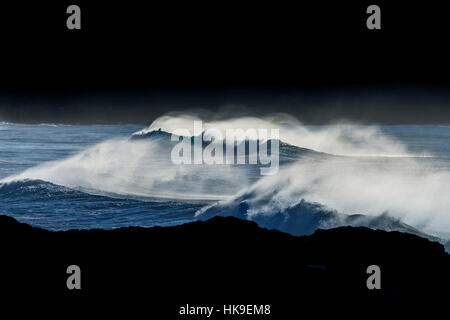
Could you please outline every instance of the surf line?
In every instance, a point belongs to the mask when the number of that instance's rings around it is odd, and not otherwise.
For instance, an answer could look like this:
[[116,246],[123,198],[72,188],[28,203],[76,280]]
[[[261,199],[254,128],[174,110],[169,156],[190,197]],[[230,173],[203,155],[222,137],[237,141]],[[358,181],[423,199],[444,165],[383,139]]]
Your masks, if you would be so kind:
[[258,130],[251,128],[244,130],[240,128],[226,129],[225,138],[221,129],[212,127],[203,131],[203,121],[194,121],[194,130],[193,135],[187,128],[179,128],[173,131],[171,137],[171,141],[178,141],[171,153],[171,159],[174,164],[205,164],[209,165],[252,164],[261,164],[260,171],[261,175],[273,175],[278,172],[279,162],[279,129],[270,128],[270,138],[268,134],[269,129],[259,128]]

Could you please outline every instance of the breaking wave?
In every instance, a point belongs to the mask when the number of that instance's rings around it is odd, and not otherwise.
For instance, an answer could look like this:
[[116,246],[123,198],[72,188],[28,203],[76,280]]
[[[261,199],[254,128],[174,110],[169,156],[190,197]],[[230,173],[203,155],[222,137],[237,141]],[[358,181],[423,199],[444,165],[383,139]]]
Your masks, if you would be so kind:
[[[262,118],[242,117],[223,120],[207,119],[191,115],[165,115],[154,121],[151,126],[128,138],[109,140],[90,147],[66,159],[45,163],[1,180],[0,194],[4,194],[15,184],[30,181],[41,181],[92,194],[140,199],[172,199],[208,202],[196,214],[196,218],[203,219],[216,215],[232,215],[255,221],[266,227],[274,228],[295,234],[308,234],[319,228],[328,228],[343,225],[361,225],[388,230],[399,230],[420,234],[427,234],[445,239],[450,239],[450,172],[446,166],[438,165],[434,158],[415,155],[403,144],[386,136],[376,127],[353,125],[339,125],[315,127],[307,127],[288,115],[278,115]],[[192,129],[192,121],[202,119],[206,128],[230,129],[237,128],[280,128],[280,169],[277,175],[261,177],[257,168],[245,165],[174,165],[170,159],[170,151],[173,145],[167,138],[177,128]],[[154,132],[162,132],[164,137],[155,138]]]

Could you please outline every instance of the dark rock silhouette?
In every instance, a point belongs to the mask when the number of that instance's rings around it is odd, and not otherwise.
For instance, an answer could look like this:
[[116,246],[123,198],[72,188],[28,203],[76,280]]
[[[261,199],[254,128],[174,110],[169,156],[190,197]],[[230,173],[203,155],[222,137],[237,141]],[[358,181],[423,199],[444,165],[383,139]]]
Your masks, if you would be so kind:
[[[177,317],[179,307],[188,303],[220,306],[224,304],[270,304],[272,309],[271,319],[290,319],[286,315],[313,313],[324,304],[333,309],[333,314],[344,311],[340,306],[351,303],[353,311],[372,306],[401,305],[400,302],[413,298],[447,297],[450,286],[450,258],[441,244],[407,233],[376,231],[361,227],[347,227],[317,231],[311,236],[296,237],[277,231],[260,228],[255,223],[230,217],[219,217],[178,226],[146,228],[130,227],[113,230],[77,230],[54,232],[32,227],[7,216],[0,216],[0,239],[2,244],[1,283],[0,290],[10,298],[22,301],[49,301],[60,306],[70,306],[75,303],[78,308],[108,306],[109,312],[122,308],[133,310],[151,308],[151,314],[159,319],[198,319]],[[73,264],[80,266],[82,273],[82,290],[68,290],[66,286],[66,268]],[[367,267],[374,264],[381,267],[382,290],[367,290]],[[226,316],[217,314],[213,319],[230,319]],[[331,313],[331,309],[323,309],[322,314]]]

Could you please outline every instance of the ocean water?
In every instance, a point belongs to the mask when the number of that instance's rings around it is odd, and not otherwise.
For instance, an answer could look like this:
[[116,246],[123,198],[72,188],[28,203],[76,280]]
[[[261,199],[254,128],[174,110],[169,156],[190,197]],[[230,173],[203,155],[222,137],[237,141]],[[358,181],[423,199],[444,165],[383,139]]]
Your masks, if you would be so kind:
[[[144,199],[136,200],[132,196],[105,195],[99,190],[95,192],[85,192],[52,183],[48,181],[36,179],[21,179],[13,182],[0,185],[0,213],[9,215],[29,224],[52,230],[56,230],[101,228],[108,229],[123,226],[136,225],[141,226],[172,225],[191,221],[199,205],[194,203],[179,202],[175,200]],[[48,162],[68,158],[103,141],[118,138],[128,137],[136,131],[140,130],[144,126],[128,125],[102,125],[80,126],[45,124],[31,125],[4,123],[0,125],[0,180]]]
[[142,125],[88,125],[84,126],[47,124],[31,125],[8,123],[0,123],[0,212],[32,225],[54,230],[102,228],[108,229],[126,226],[164,226],[180,224],[217,215],[231,215],[255,221],[265,227],[278,229],[295,234],[308,234],[319,228],[326,228],[344,225],[360,225],[389,230],[400,230],[436,237],[444,242],[450,238],[450,125],[413,125],[373,126],[351,125],[307,126],[293,120],[279,122],[273,119],[233,119],[211,122],[211,126],[234,127],[280,127],[280,169],[276,175],[262,176],[258,167],[247,165],[174,165],[169,158],[173,143],[164,137],[148,134],[160,129],[171,133],[173,124],[193,119],[161,117],[149,127]]

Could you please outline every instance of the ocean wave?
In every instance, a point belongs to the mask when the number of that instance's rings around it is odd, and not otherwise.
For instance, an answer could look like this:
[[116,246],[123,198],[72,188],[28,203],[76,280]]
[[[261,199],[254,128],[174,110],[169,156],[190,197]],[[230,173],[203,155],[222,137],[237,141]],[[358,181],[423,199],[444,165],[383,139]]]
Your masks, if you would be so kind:
[[15,203],[21,203],[25,201],[33,202],[36,201],[42,202],[43,201],[54,201],[58,199],[64,199],[68,200],[71,198],[76,197],[80,198],[81,193],[73,189],[51,183],[47,181],[39,180],[26,179],[0,183],[0,194],[4,202]]
[[[234,198],[218,202],[197,212],[197,217],[201,219],[216,214],[234,215],[243,218],[256,221],[263,225],[296,234],[308,233],[318,228],[352,225],[357,221],[369,227],[378,217],[385,216],[409,225],[410,229],[402,225],[402,230],[416,231],[443,239],[450,239],[450,218],[448,211],[450,204],[450,173],[445,170],[433,170],[411,159],[383,159],[366,159],[340,158],[309,162],[299,161],[281,169],[276,176],[264,177],[248,188],[244,189]],[[389,226],[378,223],[376,227],[387,230]],[[357,217],[363,215],[366,219],[354,220],[355,213]]]
[[174,142],[168,140],[174,128],[192,125],[192,118],[177,115],[161,117],[148,128],[130,137],[106,141],[88,148],[66,159],[45,163],[1,180],[4,193],[18,181],[43,181],[75,190],[128,197],[188,200],[203,200],[212,203],[197,212],[197,217],[201,219],[216,215],[233,215],[256,221],[262,225],[296,234],[312,233],[315,229],[345,225],[365,225],[385,229],[399,229],[426,234],[446,239],[450,239],[450,197],[450,171],[436,166],[426,158],[418,159],[400,142],[387,137],[374,127],[350,126],[334,126],[315,128],[308,128],[289,117],[276,117],[260,119],[248,118],[208,121],[205,127],[217,126],[221,128],[280,128],[280,169],[277,175],[262,178],[257,167],[246,165],[174,165],[169,157]]
[[202,121],[203,131],[213,128],[224,132],[228,129],[266,129],[277,128],[280,132],[280,140],[289,145],[334,155],[353,156],[413,156],[421,156],[422,154],[414,154],[402,143],[387,136],[376,126],[365,126],[354,124],[341,124],[321,126],[306,126],[297,119],[288,114],[278,113],[262,117],[232,117],[216,114],[212,117],[187,112],[179,113],[172,112],[160,117],[152,122],[149,127],[135,133],[135,135],[144,135],[150,132],[161,130],[169,133],[173,133],[180,128],[185,128],[194,134],[194,121]]
[[242,196],[231,201],[206,206],[196,212],[196,218],[203,221],[215,216],[231,216],[247,220],[254,221],[265,228],[278,230],[299,236],[312,234],[318,229],[329,229],[343,226],[366,227],[388,231],[397,231],[411,233],[434,241],[445,242],[439,238],[425,233],[392,217],[386,213],[375,216],[369,216],[361,214],[342,214],[337,211],[318,203],[312,203],[302,199],[296,204],[284,209],[280,209],[273,212],[267,212],[257,211],[249,200]]
[[171,199],[202,200],[215,200],[224,199],[232,195],[243,186],[249,185],[258,178],[259,172],[256,168],[248,168],[244,166],[235,166],[225,165],[221,166],[201,165],[176,165],[171,162],[169,146],[153,141],[135,141],[127,139],[115,139],[100,143],[66,159],[44,163],[38,166],[26,170],[19,174],[0,179],[0,183],[5,183],[23,180],[40,180],[74,189],[92,190],[125,196],[146,197],[157,197]]

